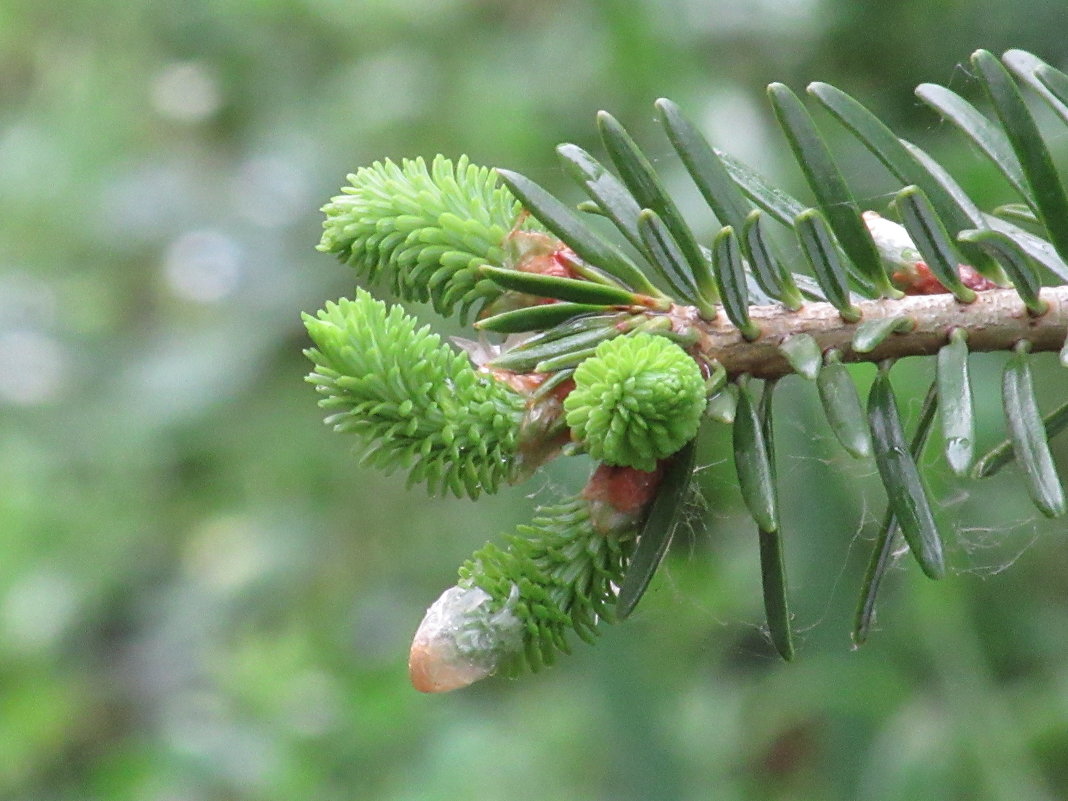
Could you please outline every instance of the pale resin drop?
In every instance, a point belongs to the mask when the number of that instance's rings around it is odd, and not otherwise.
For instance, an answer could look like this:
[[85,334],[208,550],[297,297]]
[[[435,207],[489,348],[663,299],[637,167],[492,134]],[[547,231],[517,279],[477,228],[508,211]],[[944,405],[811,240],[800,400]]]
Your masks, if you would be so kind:
[[503,657],[522,647],[521,621],[511,612],[517,592],[495,613],[490,608],[491,596],[479,587],[465,588],[454,586],[445,591],[427,611],[413,639],[409,661],[409,673],[412,684],[419,691],[429,693],[445,692],[467,686],[494,673]]

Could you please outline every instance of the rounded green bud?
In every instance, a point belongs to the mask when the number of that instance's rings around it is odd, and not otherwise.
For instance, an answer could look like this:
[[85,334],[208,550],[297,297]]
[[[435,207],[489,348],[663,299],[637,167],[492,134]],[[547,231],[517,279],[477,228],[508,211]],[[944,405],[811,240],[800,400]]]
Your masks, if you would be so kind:
[[678,346],[666,338],[643,333],[603,341],[592,356],[579,365],[574,374],[575,388],[565,400],[566,420],[575,437],[585,443],[592,456],[608,464],[626,466],[647,471],[655,469],[657,461],[678,451],[696,435],[706,403],[705,383],[697,363]]

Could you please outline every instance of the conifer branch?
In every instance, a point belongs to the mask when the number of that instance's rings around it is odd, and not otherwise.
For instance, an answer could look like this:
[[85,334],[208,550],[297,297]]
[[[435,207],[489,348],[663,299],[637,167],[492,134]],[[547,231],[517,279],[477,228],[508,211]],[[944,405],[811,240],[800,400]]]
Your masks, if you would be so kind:
[[[982,147],[1027,203],[985,212],[935,159],[895,135],[859,102],[827,84],[813,83],[808,92],[893,175],[890,209],[862,211],[803,100],[779,83],[768,89],[777,119],[811,189],[811,205],[791,196],[737,160],[715,149],[668,99],[656,102],[666,134],[721,227],[702,244],[682,217],[647,156],[611,115],[599,114],[600,131],[616,174],[575,145],[558,149],[567,172],[589,197],[576,208],[605,217],[620,231],[622,247],[589,226],[571,206],[523,175],[443,159],[376,163],[349,176],[350,184],[327,205],[321,250],[334,253],[368,281],[384,280],[402,300],[427,301],[445,315],[480,309],[476,328],[504,341],[460,342],[462,353],[363,290],[304,319],[316,347],[306,350],[329,425],[364,438],[369,462],[470,498],[524,478],[557,455],[586,452],[599,462],[584,492],[539,511],[534,523],[478,551],[461,569],[459,580],[429,610],[412,644],[411,681],[423,691],[450,690],[495,673],[543,666],[568,649],[568,631],[589,640],[619,601],[624,618],[638,602],[667,549],[692,478],[696,439],[707,420],[729,423],[740,490],[760,533],[763,591],[771,638],[784,659],[794,654],[780,527],[789,514],[778,503],[771,413],[774,382],[793,373],[813,382],[834,434],[851,457],[875,460],[889,506],[862,594],[857,643],[869,630],[890,543],[898,526],[931,579],[945,574],[944,540],[918,458],[938,408],[946,457],[956,474],[982,477],[1015,459],[1037,508],[1050,517],[1068,512],[1048,441],[1065,427],[1065,406],[1042,418],[1029,365],[1033,352],[1056,351],[1068,365],[1068,196],[1016,82],[1033,89],[1060,114],[1064,106],[1049,86],[1068,86],[1068,77],[1033,57],[1012,50],[1004,59],[1015,79],[992,54],[978,50],[972,63],[995,112],[990,118],[943,88],[924,85],[920,95]],[[976,461],[968,354],[980,350],[1007,353],[1002,391],[1009,441]],[[940,364],[921,426],[908,444],[890,377],[896,359],[934,356]],[[864,408],[846,362],[876,362],[880,369]],[[769,228],[777,223],[793,246],[792,262]],[[759,408],[751,389],[752,378],[766,381]],[[811,274],[792,272],[800,252]]]

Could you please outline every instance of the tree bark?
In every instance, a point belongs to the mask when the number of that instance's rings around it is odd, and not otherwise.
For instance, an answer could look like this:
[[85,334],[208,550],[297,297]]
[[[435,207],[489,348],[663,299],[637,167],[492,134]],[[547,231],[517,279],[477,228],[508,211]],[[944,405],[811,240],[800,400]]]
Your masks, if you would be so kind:
[[760,378],[775,378],[794,373],[779,347],[788,337],[806,333],[814,338],[823,352],[836,348],[844,362],[878,362],[886,359],[934,354],[948,342],[949,333],[956,328],[966,329],[970,351],[1008,351],[1020,340],[1030,341],[1033,351],[1060,351],[1068,334],[1068,286],[1044,288],[1039,296],[1049,305],[1045,314],[1033,318],[1014,289],[996,289],[980,292],[973,304],[960,303],[950,294],[908,296],[894,300],[863,300],[855,302],[862,314],[861,322],[891,317],[910,319],[915,325],[909,333],[894,333],[869,353],[856,352],[851,343],[859,323],[846,323],[832,304],[812,302],[793,313],[780,306],[755,306],[748,309],[752,320],[762,332],[754,341],[747,341],[722,313],[715,321],[701,320],[692,309],[675,309],[676,322],[698,331],[697,353],[703,360],[720,362],[731,377],[745,373]]

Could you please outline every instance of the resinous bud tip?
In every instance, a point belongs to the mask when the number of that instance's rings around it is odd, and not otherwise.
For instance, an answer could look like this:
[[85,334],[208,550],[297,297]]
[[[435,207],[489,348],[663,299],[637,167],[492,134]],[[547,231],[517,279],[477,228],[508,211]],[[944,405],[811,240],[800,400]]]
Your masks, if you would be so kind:
[[409,660],[409,676],[414,689],[426,693],[445,692],[467,686],[496,672],[503,658],[521,647],[521,622],[511,611],[516,593],[500,609],[494,610],[493,598],[479,587],[464,588],[455,586],[445,591],[427,611],[413,639]]

